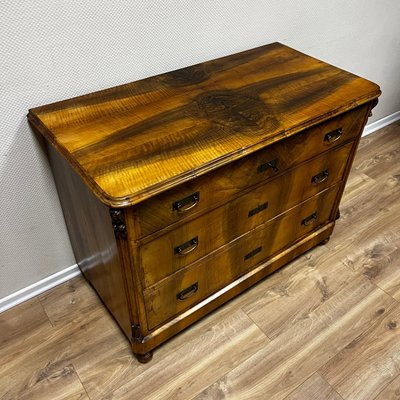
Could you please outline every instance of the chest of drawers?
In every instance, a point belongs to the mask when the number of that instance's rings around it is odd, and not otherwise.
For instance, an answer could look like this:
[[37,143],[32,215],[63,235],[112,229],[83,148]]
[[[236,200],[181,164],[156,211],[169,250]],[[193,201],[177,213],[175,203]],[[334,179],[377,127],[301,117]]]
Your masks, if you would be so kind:
[[131,343],[133,351],[141,362],[150,361],[153,349],[183,329],[312,247],[327,240],[332,232],[345,184],[362,130],[380,92],[377,85],[278,43],[274,43],[237,54],[76,98],[31,109],[28,116],[32,128],[45,143],[54,175],[71,241],[78,264]]

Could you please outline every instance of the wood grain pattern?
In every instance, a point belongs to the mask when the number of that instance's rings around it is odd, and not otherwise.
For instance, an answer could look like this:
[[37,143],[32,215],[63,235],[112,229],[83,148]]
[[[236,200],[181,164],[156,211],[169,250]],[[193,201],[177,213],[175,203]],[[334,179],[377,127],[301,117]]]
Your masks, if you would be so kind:
[[108,208],[98,200],[63,158],[49,145],[48,150],[57,188],[61,201],[64,215],[75,257],[80,268],[99,294],[103,301],[127,336],[131,338],[131,325],[132,315],[136,306],[131,301],[127,285],[130,280],[126,275],[123,261],[123,253],[118,250],[118,244],[114,234],[112,223]]
[[[264,278],[302,254],[320,243],[331,235],[334,225],[330,223],[310,234],[301,240],[262,263],[220,290],[205,299],[152,332],[148,332],[137,348],[145,351],[153,349],[163,342],[167,340],[177,333],[180,332],[209,313],[257,283]],[[135,343],[133,347],[135,351]]]
[[[144,294],[147,312],[149,327],[153,328],[173,315],[186,309],[222,287],[228,285],[231,281],[261,262],[269,258],[279,250],[283,249],[292,243],[326,224],[330,215],[333,201],[336,196],[338,187],[334,187],[316,196],[268,223],[260,226],[196,263],[190,265],[168,278],[145,290]],[[197,283],[197,289],[187,298],[183,300],[177,299],[177,294]],[[315,213],[316,219],[306,226],[301,222]]]
[[[85,349],[74,356],[74,364],[85,387],[91,399],[128,398],[134,394],[141,398],[146,398],[154,396],[153,390],[155,385],[158,389],[158,393],[161,398],[190,398],[190,393],[200,391],[209,384],[213,382],[214,377],[222,374],[263,347],[269,340],[239,309],[234,312],[220,310],[223,313],[211,314],[204,318],[200,324],[196,324],[168,341],[168,346],[161,346],[157,352],[158,357],[148,364],[139,364],[131,355],[130,347],[124,338],[116,332],[110,332],[109,328],[105,333],[101,329],[96,343],[91,345],[89,352]],[[149,385],[152,375],[156,375],[157,383]],[[178,374],[182,376],[181,385],[175,385]],[[189,382],[191,387],[190,392],[182,390]],[[94,330],[103,328],[96,320]],[[198,355],[207,353],[210,357],[206,360]],[[209,347],[210,341],[216,344],[214,350]],[[200,373],[205,379],[199,379]],[[95,348],[102,348],[101,353]],[[175,367],[179,367],[179,374]]]
[[[239,236],[270,220],[316,194],[337,183],[342,179],[344,169],[352,146],[352,141],[346,145],[323,155],[271,181],[228,203],[149,242],[141,246],[141,261],[144,271],[145,288],[166,276],[198,259]],[[315,183],[312,178],[325,172],[329,173],[327,177],[323,176],[323,181]],[[189,252],[185,255],[176,252],[176,248],[185,243],[188,243],[181,253]],[[162,268],[160,268],[160,254],[162,254]],[[190,241],[195,239],[195,245]]]
[[326,254],[326,246],[322,246],[318,251],[309,252],[298,264],[302,266],[291,274],[289,270],[284,272],[279,283],[273,284],[260,296],[249,303],[242,304],[241,307],[252,320],[266,333],[269,338],[273,339],[290,330],[292,326],[308,317],[327,301],[344,286],[350,284],[356,275],[352,270],[348,268],[333,254]]
[[[319,372],[335,389],[342,397],[356,400],[370,398],[375,398],[393,379],[399,373],[400,367],[400,332],[399,328],[400,322],[400,305],[397,305],[386,317],[369,329],[358,336],[326,364]],[[362,376],[363,380],[357,379],[353,379],[358,375]],[[368,363],[364,362],[368,359]]]
[[[264,348],[212,385],[204,392],[205,396],[218,399],[240,398],[263,399],[267,398],[272,400],[283,399],[300,384],[350,342],[371,326],[383,320],[387,314],[396,307],[396,302],[389,296],[362,276],[354,279],[314,311],[292,326],[291,330],[284,332]],[[336,335],[340,331],[340,336]]]
[[[91,400],[122,399],[133,393],[137,398],[198,399],[246,398],[243,394],[265,389],[266,382],[272,379],[271,390],[262,398],[282,398],[282,390],[290,399],[329,399],[333,394],[318,372],[327,361],[331,368],[330,378],[335,379],[334,371],[339,371],[340,387],[347,388],[354,386],[357,393],[362,393],[365,400],[391,400],[400,398],[400,375],[398,367],[398,327],[389,330],[388,324],[398,319],[399,299],[392,299],[379,288],[381,273],[392,271],[393,287],[399,282],[395,260],[389,263],[385,261],[394,249],[400,247],[399,232],[397,179],[399,162],[392,156],[399,147],[400,128],[396,125],[362,139],[341,207],[342,217],[337,221],[336,232],[328,243],[300,256],[287,267],[281,269],[170,340],[157,350],[152,363],[142,365],[132,358],[130,346],[89,285],[79,277],[0,315],[0,373],[0,399],[28,398],[32,392],[42,400],[58,400],[84,389]],[[382,271],[373,279],[364,273],[363,264],[370,266],[375,261]],[[242,364],[246,377],[235,385],[231,371],[237,371]],[[279,330],[279,311],[291,321]],[[54,377],[54,389],[66,383],[62,390],[47,390],[51,381]],[[348,263],[344,256],[357,255],[354,264]],[[374,242],[387,245],[372,252]],[[346,396],[343,391],[343,400],[354,400],[354,395]],[[339,363],[346,368],[347,376],[340,372]],[[58,371],[68,371],[64,381]],[[371,166],[360,171],[360,164]],[[274,328],[268,329],[268,320]],[[328,359],[336,360],[331,366]],[[266,306],[264,316],[260,311]],[[79,390],[78,378],[82,385]]]
[[388,400],[388,399],[392,400],[396,400],[400,399],[400,376],[396,376],[396,378],[392,380],[392,382],[384,388],[374,400]]
[[[0,398],[4,399],[57,398],[87,398],[72,361],[76,359],[78,354],[84,353],[89,348],[95,348],[98,343],[98,336],[100,332],[102,339],[112,331],[114,339],[120,335],[122,340],[126,340],[121,332],[99,300],[92,289],[80,278],[75,278],[72,285],[76,289],[74,306],[70,305],[71,297],[64,295],[68,288],[61,286],[54,289],[52,299],[57,299],[57,307],[46,309],[50,302],[46,302],[44,312],[49,316],[44,323],[36,326],[28,322],[33,319],[25,318],[22,312],[20,322],[25,328],[24,332],[19,334],[8,341],[7,346],[0,350]],[[66,315],[64,308],[69,308],[71,315],[62,322],[61,315]],[[7,315],[15,310],[11,310],[0,315],[7,320]],[[49,324],[49,320],[56,321],[55,325]],[[3,337],[8,332],[1,331]],[[16,313],[22,305],[15,308]],[[92,304],[91,308],[86,306]]]
[[19,400],[41,400],[45,397],[62,400],[90,400],[76,373],[72,365],[55,365],[49,364],[39,371],[37,376],[33,382],[31,387],[26,387],[22,393],[17,395]]
[[[206,330],[204,329],[197,333],[201,335],[201,340],[192,339],[179,347],[179,353],[169,353],[161,362],[156,372],[152,367],[133,379],[126,382],[113,393],[113,397],[120,399],[130,399],[134,398],[145,399],[178,399],[185,400],[200,392],[213,382],[218,376],[222,376],[228,371],[268,344],[269,340],[248,318],[242,311],[238,311],[216,322]],[[207,354],[207,361],[198,357],[198,353]],[[178,376],[176,373],[177,366],[181,372]],[[183,392],[180,388],[184,386],[188,389]],[[208,346],[212,341],[213,347]]]
[[6,348],[11,343],[21,339],[26,333],[26,326],[29,326],[31,333],[35,332],[37,328],[45,330],[51,328],[51,324],[38,299],[34,298],[21,304],[18,308],[13,308],[8,311],[5,319],[5,313],[0,314],[0,350]]
[[70,162],[88,185],[102,201],[111,206],[124,206],[131,205],[243,156],[260,148],[378,97],[381,91],[377,85],[278,43],[261,47],[114,88],[30,110],[29,120],[34,129],[44,135]]
[[315,373],[307,380],[290,394],[285,400],[342,400],[342,398],[318,373]]
[[61,327],[75,323],[84,323],[86,319],[86,315],[98,309],[100,302],[97,298],[92,295],[92,289],[86,285],[84,279],[78,279],[67,282],[51,291],[46,291],[38,296],[41,305],[45,308],[48,319],[53,327]]
[[[291,137],[283,141],[256,152],[252,156],[230,163],[214,172],[198,178],[193,179],[186,183],[139,204],[134,208],[138,221],[138,237],[143,237],[160,230],[164,227],[174,223],[182,223],[224,203],[235,196],[239,191],[247,189],[252,185],[257,184],[269,178],[277,176],[298,164],[346,142],[360,134],[368,106],[363,106]],[[197,205],[186,212],[177,213],[172,211],[172,204],[178,200],[185,198],[198,191],[200,198]],[[327,134],[336,130],[341,129],[341,136],[333,142],[325,140]],[[272,161],[276,161],[276,171],[272,168],[266,168],[259,172],[258,167]]]

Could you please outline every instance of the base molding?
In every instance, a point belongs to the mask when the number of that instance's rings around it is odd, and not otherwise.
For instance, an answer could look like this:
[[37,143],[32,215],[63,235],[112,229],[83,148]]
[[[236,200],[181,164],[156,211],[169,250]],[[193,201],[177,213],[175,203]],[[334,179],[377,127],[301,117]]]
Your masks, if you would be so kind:
[[390,124],[400,120],[400,111],[391,114],[372,123],[366,125],[363,132],[362,137],[366,136],[376,131],[385,127]]
[[81,273],[79,268],[77,264],[75,264],[62,270],[43,279],[17,291],[1,299],[0,300],[0,313],[9,309],[40,294],[48,290],[77,276]]

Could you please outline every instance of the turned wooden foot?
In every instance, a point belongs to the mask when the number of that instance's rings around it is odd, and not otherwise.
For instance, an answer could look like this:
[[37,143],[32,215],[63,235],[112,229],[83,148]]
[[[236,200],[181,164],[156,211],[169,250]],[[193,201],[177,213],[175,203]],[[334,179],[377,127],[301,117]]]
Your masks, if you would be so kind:
[[331,237],[327,237],[327,238],[323,240],[323,241],[318,244],[320,245],[324,245],[329,242],[330,238]]
[[140,363],[147,363],[152,360],[153,355],[153,351],[151,351],[144,354],[138,354],[136,353],[134,354],[137,359]]
[[335,218],[335,220],[338,220],[340,217],[340,211],[338,208]]

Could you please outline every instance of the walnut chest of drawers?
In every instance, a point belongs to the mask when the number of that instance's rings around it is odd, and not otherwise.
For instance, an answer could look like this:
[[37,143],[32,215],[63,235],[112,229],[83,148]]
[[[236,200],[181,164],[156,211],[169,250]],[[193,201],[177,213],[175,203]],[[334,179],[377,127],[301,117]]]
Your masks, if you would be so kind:
[[152,350],[175,334],[301,254],[328,239],[333,230],[340,200],[362,130],[380,92],[377,85],[278,43],[265,46],[106,90],[32,109],[28,115],[31,126],[45,140],[76,259],[84,275],[92,285],[131,343],[133,351],[142,363],[151,359]]

